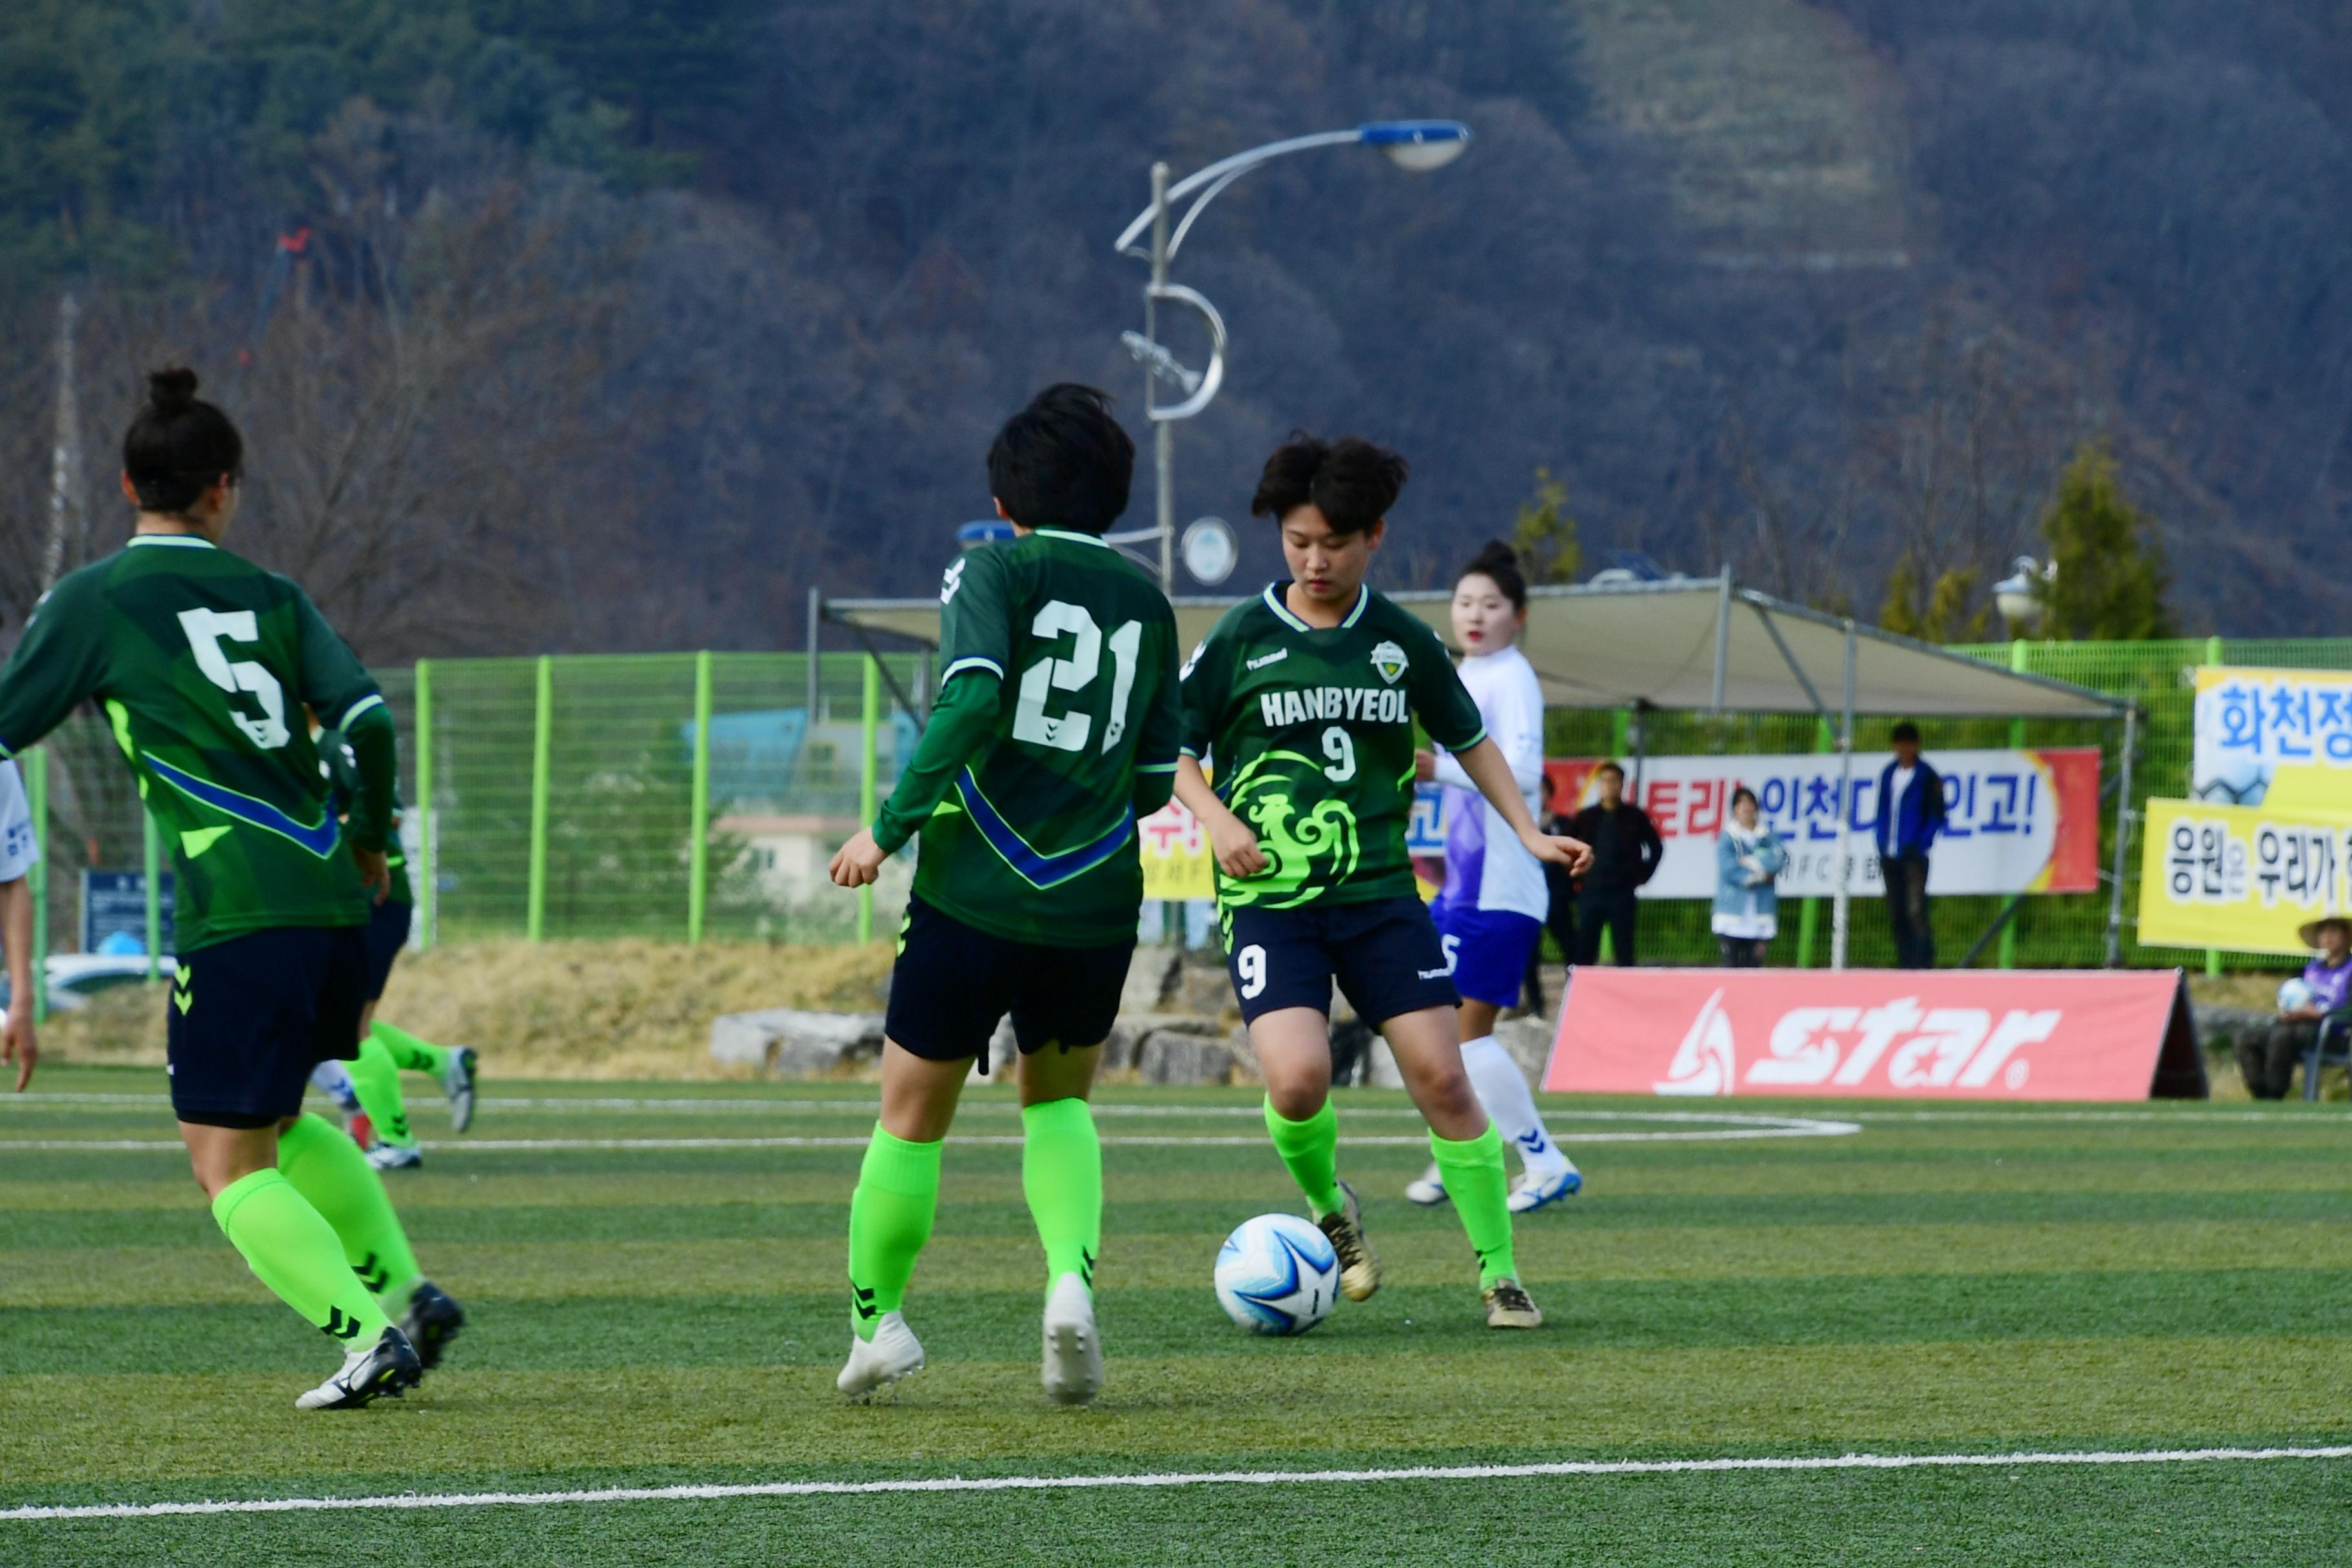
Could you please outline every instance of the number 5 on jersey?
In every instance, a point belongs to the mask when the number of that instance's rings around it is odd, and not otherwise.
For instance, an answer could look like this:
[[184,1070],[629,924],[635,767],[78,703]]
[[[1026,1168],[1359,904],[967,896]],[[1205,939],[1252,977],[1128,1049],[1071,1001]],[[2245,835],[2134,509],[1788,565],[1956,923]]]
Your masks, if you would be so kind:
[[[1032,637],[1051,641],[1071,637],[1074,644],[1066,658],[1048,654],[1024,668],[1020,680],[1012,738],[1073,753],[1085,749],[1092,733],[1092,714],[1079,710],[1049,715],[1045,710],[1052,692],[1077,693],[1088,688],[1098,676],[1104,638],[1089,610],[1079,605],[1055,599],[1040,608],[1030,627]],[[1143,628],[1139,620],[1122,623],[1108,639],[1114,667],[1109,710],[1100,749],[1108,753],[1124,736]]]
[[250,610],[225,612],[201,608],[181,611],[176,617],[189,642],[199,669],[212,684],[231,694],[246,693],[257,700],[262,710],[258,718],[232,704],[229,717],[257,747],[269,751],[286,746],[290,737],[285,720],[286,706],[282,686],[265,666],[250,660],[230,661],[221,642],[255,643],[259,637],[256,614]]

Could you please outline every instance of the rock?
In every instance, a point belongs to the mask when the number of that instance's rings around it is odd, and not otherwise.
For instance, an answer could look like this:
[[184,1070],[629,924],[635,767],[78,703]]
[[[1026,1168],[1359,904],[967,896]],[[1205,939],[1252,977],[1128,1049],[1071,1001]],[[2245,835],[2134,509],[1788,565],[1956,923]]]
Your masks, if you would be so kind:
[[880,1055],[884,1035],[884,1016],[878,1013],[836,1013],[780,1008],[719,1016],[712,1025],[710,1045],[712,1058],[725,1064],[755,1066],[772,1077],[827,1077],[847,1065]]
[[1166,946],[1139,944],[1135,950],[1121,994],[1119,1012],[1122,1016],[1161,1012],[1177,991],[1184,967],[1182,949]]
[[1375,1036],[1368,1049],[1369,1069],[1363,1082],[1369,1087],[1401,1089],[1404,1085],[1401,1071],[1384,1037]]
[[1230,1079],[1234,1055],[1222,1038],[1179,1028],[1156,1028],[1142,1036],[1137,1045],[1134,1065],[1139,1078],[1148,1082],[1169,1084],[1224,1083]]

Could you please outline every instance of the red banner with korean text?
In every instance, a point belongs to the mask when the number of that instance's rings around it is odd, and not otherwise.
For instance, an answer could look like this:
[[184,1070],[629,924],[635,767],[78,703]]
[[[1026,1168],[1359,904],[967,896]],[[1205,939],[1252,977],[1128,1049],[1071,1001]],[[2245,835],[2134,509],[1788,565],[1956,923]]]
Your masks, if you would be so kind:
[[1717,970],[1580,967],[1573,971],[1543,1086],[1549,1091],[1703,1096],[1888,1097],[2054,1100],[2118,1100],[2204,1097],[2208,1089],[2179,972],[1981,972]]

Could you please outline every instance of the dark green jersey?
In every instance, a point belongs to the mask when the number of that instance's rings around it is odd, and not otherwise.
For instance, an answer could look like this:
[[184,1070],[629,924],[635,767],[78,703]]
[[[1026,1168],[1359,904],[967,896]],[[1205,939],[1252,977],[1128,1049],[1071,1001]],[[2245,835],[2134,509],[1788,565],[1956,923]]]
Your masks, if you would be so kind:
[[920,828],[916,895],[958,920],[1013,940],[1058,946],[1104,946],[1133,938],[1142,893],[1135,826],[1139,795],[1164,802],[1177,756],[1180,721],[1174,618],[1167,600],[1145,574],[1092,535],[1042,530],[964,553],[949,568],[941,588],[943,700],[875,830],[878,842],[893,849]]
[[[392,768],[392,726],[374,682],[298,585],[191,535],[140,535],[122,552],[64,577],[40,603],[0,678],[0,755],[40,741],[86,699],[99,699],[175,861],[177,942],[183,953],[258,929],[364,924],[370,907],[349,847],[384,843]],[[338,819],[300,710],[303,703],[353,738],[364,776],[380,784],[356,803],[348,831]]]
[[[333,793],[333,808],[340,814],[347,814],[363,794],[356,752],[340,731],[321,730],[313,739]],[[404,846],[398,831],[403,806],[396,789],[391,797],[392,830],[384,849],[391,883],[385,902],[413,906],[415,900]]]
[[1257,836],[1268,868],[1247,880],[1218,876],[1221,904],[1286,908],[1316,902],[1357,902],[1415,893],[1405,842],[1414,788],[1414,718],[1438,744],[1458,753],[1485,737],[1484,724],[1446,650],[1426,624],[1367,588],[1339,626],[1313,628],[1287,609],[1282,583],[1227,612],[1187,662],[1182,679],[1184,750],[1211,765],[1218,795]]

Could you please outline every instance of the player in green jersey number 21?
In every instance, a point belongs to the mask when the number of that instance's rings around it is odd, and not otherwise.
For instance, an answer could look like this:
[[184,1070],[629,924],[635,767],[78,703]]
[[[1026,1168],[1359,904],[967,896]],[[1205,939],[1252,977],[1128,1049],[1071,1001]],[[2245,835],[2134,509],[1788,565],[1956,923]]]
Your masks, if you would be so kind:
[[1133,954],[1142,889],[1135,824],[1168,801],[1178,750],[1177,654],[1172,610],[1158,586],[1098,537],[1127,505],[1134,448],[1096,390],[1064,384],[1047,389],[1006,424],[987,457],[992,494],[1017,537],[968,552],[949,567],[941,590],[942,689],[918,746],[881,816],[835,856],[830,875],[844,888],[871,884],[886,858],[919,831],[922,843],[886,1016],[881,1110],[852,1201],[848,1257],[853,1342],[836,1386],[857,1399],[922,1367],[925,1357],[900,1309],[936,1207],[942,1145],[968,1074],[1009,1012],[1020,1055],[1024,1188],[1046,1256],[1043,1382],[1052,1399],[1072,1405],[1094,1398],[1104,1376],[1091,1289],[1101,1249],[1102,1161],[1087,1098]]
[[[179,369],[152,375],[149,403],[124,439],[123,488],[138,516],[126,548],[66,576],[42,599],[0,678],[0,757],[41,740],[86,699],[100,701],[148,810],[173,848],[178,950],[166,1016],[171,1099],[195,1174],[219,1226],[261,1282],[347,1352],[341,1369],[296,1401],[301,1408],[351,1408],[414,1385],[464,1322],[458,1307],[424,1278],[377,1173],[349,1138],[301,1106],[305,1083],[319,1060],[352,1057],[367,983],[365,936],[372,900],[383,897],[394,763],[394,730],[373,681],[299,587],[218,547],[236,510],[243,441],[221,410],[194,397],[196,376]],[[362,784],[346,826],[338,819],[299,708],[308,702],[351,741]]]
[[[1338,1179],[1328,1016],[1334,980],[1362,1019],[1381,1029],[1431,1131],[1431,1151],[1477,1256],[1488,1325],[1532,1329],[1542,1318],[1517,1277],[1501,1140],[1471,1086],[1460,1055],[1452,960],[1414,887],[1404,841],[1415,776],[1413,718],[1448,751],[1519,840],[1537,858],[1580,871],[1591,854],[1580,841],[1541,833],[1444,647],[1426,625],[1363,584],[1407,470],[1402,458],[1352,437],[1328,443],[1297,435],[1267,460],[1252,509],[1276,521],[1290,578],[1226,613],[1183,671],[1184,740],[1175,792],[1210,832],[1232,979],[1266,1085],[1265,1117],[1276,1146],[1339,1255],[1342,1292],[1361,1301],[1380,1279],[1354,1191]],[[1201,764],[1205,755],[1218,773],[1213,790]]]

